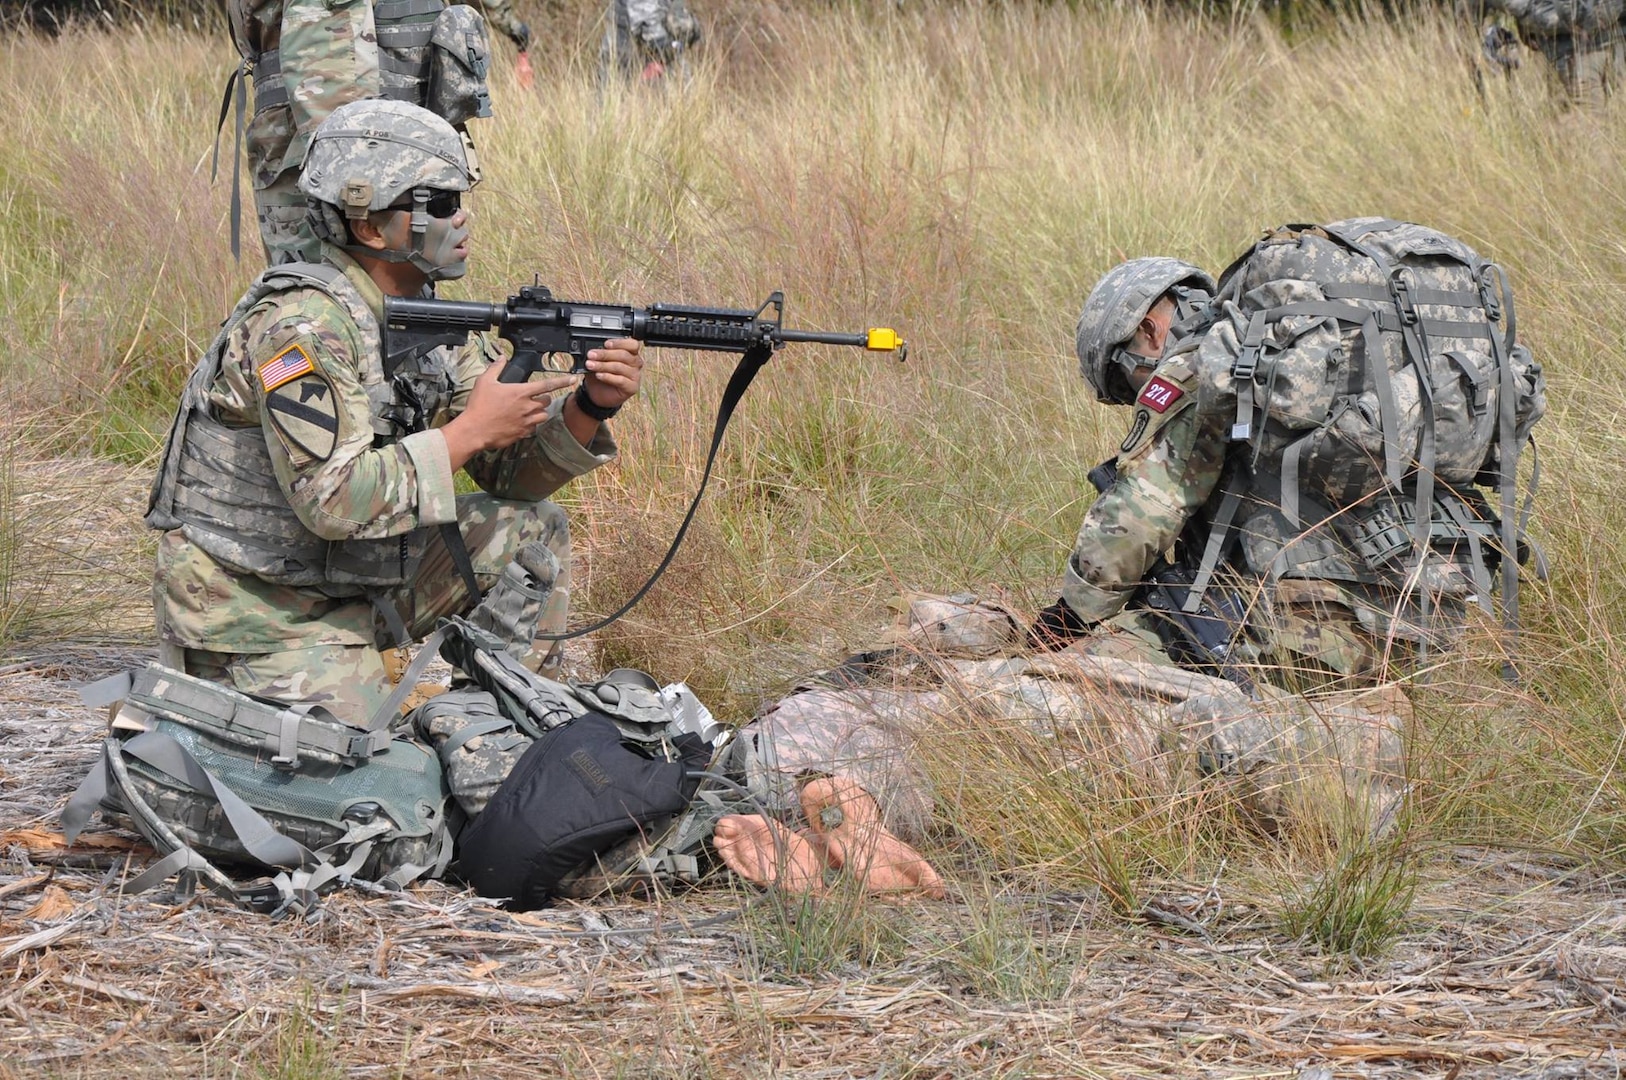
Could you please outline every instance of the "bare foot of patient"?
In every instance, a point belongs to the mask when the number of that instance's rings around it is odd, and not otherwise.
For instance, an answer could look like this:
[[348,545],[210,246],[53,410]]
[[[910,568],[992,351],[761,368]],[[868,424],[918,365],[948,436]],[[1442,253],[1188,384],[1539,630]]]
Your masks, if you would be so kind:
[[737,874],[749,881],[764,886],[776,884],[790,892],[815,893],[823,890],[823,873],[827,865],[824,855],[806,835],[790,831],[779,823],[759,815],[727,815],[718,820],[713,837],[713,846],[724,863]]
[[921,853],[882,826],[879,808],[873,797],[854,781],[839,777],[812,780],[801,789],[801,805],[812,829],[823,840],[830,865],[850,871],[868,891],[879,893],[919,893],[935,899],[944,897],[943,881]]

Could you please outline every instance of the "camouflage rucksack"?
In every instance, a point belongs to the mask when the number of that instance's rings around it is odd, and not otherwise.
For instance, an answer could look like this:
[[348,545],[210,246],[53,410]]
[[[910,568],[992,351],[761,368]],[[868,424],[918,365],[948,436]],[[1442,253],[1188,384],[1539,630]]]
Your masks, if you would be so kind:
[[[1227,408],[1234,400],[1233,454],[1187,609],[1192,610],[1237,530],[1250,569],[1275,578],[1293,576],[1390,583],[1418,595],[1426,613],[1429,591],[1439,581],[1461,577],[1460,593],[1490,607],[1490,574],[1501,571],[1505,617],[1516,618],[1517,566],[1529,504],[1517,507],[1517,458],[1546,407],[1543,371],[1517,340],[1511,288],[1503,271],[1454,238],[1419,225],[1365,217],[1326,225],[1288,225],[1269,232],[1223,274],[1204,335],[1187,339],[1184,348],[1196,350],[1201,394]],[[1240,530],[1233,529],[1245,500],[1255,508]],[[1473,488],[1494,489],[1494,508]]]
[[[273,704],[156,664],[84,689],[91,705],[119,703],[102,757],[63,810],[62,825],[69,844],[96,811],[144,836],[162,858],[122,888],[137,893],[180,874],[184,890],[198,882],[246,906],[268,911],[311,910],[321,891],[356,879],[395,887],[442,872],[453,854],[449,804],[439,758],[426,746],[392,735],[386,720],[397,714],[399,697],[384,703],[370,731],[342,725],[318,707]],[[249,867],[270,877],[263,885],[241,887],[217,865]]]

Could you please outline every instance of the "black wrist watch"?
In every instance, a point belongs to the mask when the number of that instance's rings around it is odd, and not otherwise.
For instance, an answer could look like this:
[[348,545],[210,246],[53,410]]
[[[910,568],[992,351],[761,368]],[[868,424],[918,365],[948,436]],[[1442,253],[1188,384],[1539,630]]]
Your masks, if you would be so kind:
[[594,402],[589,395],[584,382],[579,384],[574,396],[577,406],[584,414],[597,421],[603,422],[613,418],[620,410],[621,406],[603,407]]

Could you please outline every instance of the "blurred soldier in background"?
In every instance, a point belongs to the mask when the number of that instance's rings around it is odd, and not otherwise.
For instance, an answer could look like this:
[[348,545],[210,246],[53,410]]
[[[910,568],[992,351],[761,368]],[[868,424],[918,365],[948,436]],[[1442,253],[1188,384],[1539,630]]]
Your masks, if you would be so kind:
[[606,78],[614,71],[628,77],[637,74],[645,84],[661,81],[669,69],[683,70],[685,54],[701,41],[700,23],[689,11],[685,0],[612,0],[606,16],[607,29],[600,53],[601,69]]
[[[1551,73],[1571,103],[1599,105],[1617,90],[1626,74],[1626,43],[1623,39],[1622,17],[1626,10],[1626,0],[1471,0],[1470,13],[1480,17],[1489,12],[1501,12],[1513,20],[1519,41],[1547,57]],[[1511,33],[1504,25],[1487,26],[1482,42],[1486,58],[1506,69],[1518,66]]]

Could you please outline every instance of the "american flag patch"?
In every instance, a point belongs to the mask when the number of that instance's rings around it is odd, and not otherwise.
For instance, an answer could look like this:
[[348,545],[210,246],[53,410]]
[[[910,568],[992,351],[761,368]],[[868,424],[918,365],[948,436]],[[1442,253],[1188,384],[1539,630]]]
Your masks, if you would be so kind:
[[1137,399],[1139,403],[1160,414],[1164,413],[1184,395],[1184,390],[1160,376],[1155,376],[1145,386]]
[[264,392],[269,392],[300,376],[311,373],[314,369],[314,364],[311,358],[299,344],[290,346],[258,368],[258,372]]

